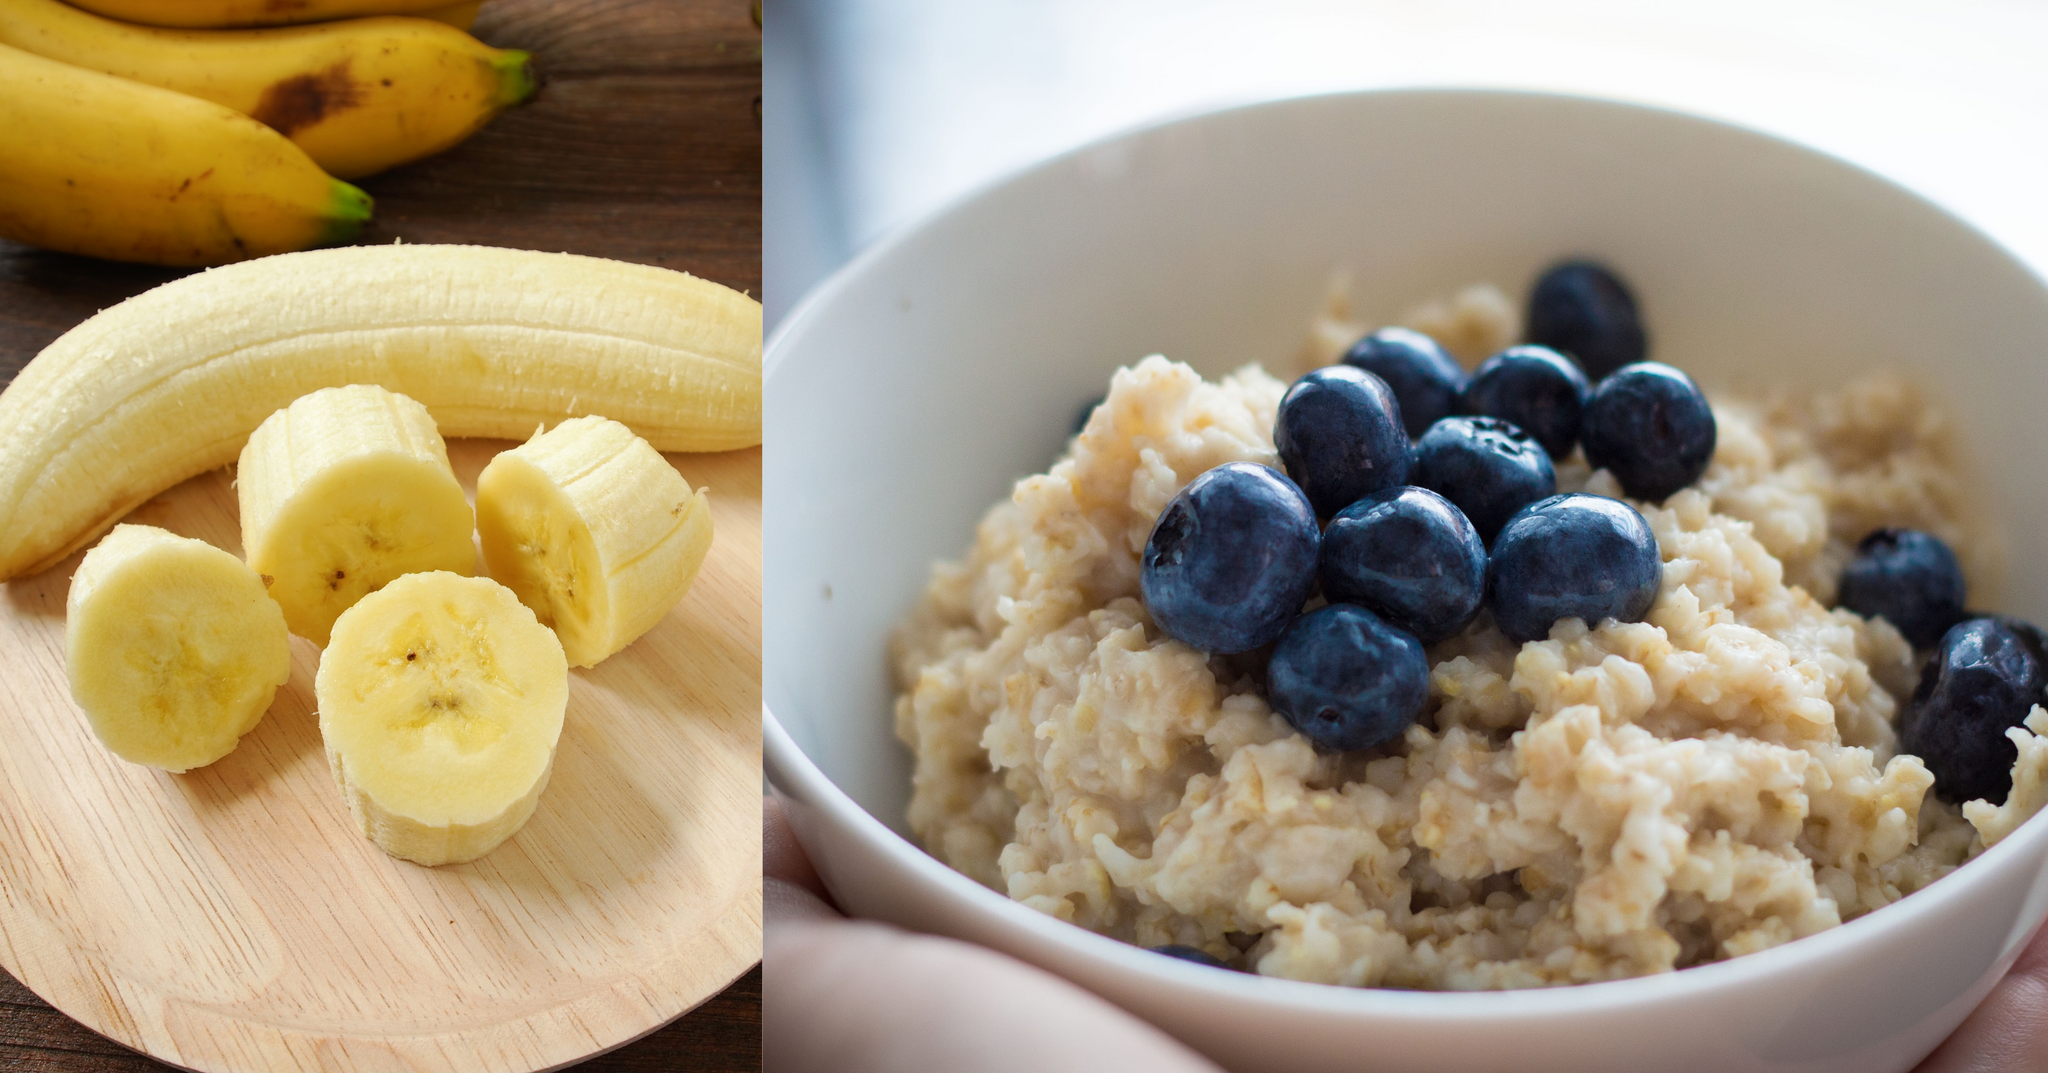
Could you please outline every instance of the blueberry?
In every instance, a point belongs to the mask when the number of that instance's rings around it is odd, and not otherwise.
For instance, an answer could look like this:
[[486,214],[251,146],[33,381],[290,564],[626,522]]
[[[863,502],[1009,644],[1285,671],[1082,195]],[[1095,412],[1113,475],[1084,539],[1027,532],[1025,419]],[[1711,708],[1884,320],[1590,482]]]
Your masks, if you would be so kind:
[[1884,617],[1917,649],[1928,648],[1964,617],[1965,585],[1959,561],[1941,540],[1925,532],[1887,527],[1870,533],[1857,544],[1857,556],[1842,571],[1837,604],[1866,617]]
[[1207,653],[1245,652],[1275,639],[1297,614],[1313,589],[1320,537],[1316,517],[1306,496],[1291,480],[1271,469],[1247,461],[1219,465],[1196,477],[1169,502],[1154,525],[1141,559],[1140,589],[1156,623],[1166,634]]
[[1533,436],[1555,460],[1568,458],[1579,438],[1582,414],[1592,387],[1579,367],[1559,352],[1543,346],[1526,345],[1509,348],[1491,357],[1476,370],[1461,396],[1463,412],[1506,420]]
[[1330,600],[1363,605],[1427,646],[1457,633],[1476,617],[1485,596],[1486,548],[1466,515],[1438,493],[1413,485],[1375,492],[1340,511],[1324,530],[1318,572],[1323,594]]
[[1287,472],[1307,494],[1318,516],[1328,517],[1369,492],[1406,483],[1409,464],[1409,443],[1393,391],[1378,377],[1355,367],[1341,364],[1316,370],[1296,381],[1281,399],[1274,427],[1274,443]]
[[1071,435],[1077,436],[1084,430],[1094,411],[1106,401],[1106,395],[1101,395],[1087,402],[1079,409],[1074,422]]
[[1489,546],[1506,521],[1522,507],[1555,493],[1555,473],[1549,456],[1534,439],[1509,422],[1494,418],[1461,416],[1443,419],[1431,427],[1416,443],[1412,483],[1438,492],[1465,513],[1482,539]]
[[1624,622],[1641,621],[1653,603],[1661,583],[1661,560],[1656,540],[1647,522],[1634,508],[1619,500],[1575,492],[1551,497],[1522,510],[1502,529],[1488,565],[1487,596],[1496,624],[1516,642],[1545,639],[1556,620],[1576,616],[1592,627],[1609,618]]
[[1299,617],[1281,636],[1268,662],[1268,700],[1272,707],[1319,749],[1334,752],[1366,749],[1397,738],[1422,714],[1428,697],[1429,667],[1420,642],[1360,606],[1336,602]]
[[1543,273],[1530,294],[1526,331],[1530,341],[1563,351],[1579,362],[1592,379],[1599,379],[1626,365],[1645,360],[1648,345],[1634,298],[1627,287],[1611,270],[1593,261],[1580,260],[1556,264]]
[[1390,386],[1398,402],[1407,435],[1418,438],[1434,422],[1458,412],[1458,398],[1466,383],[1466,373],[1441,345],[1425,334],[1405,328],[1388,327],[1364,336],[1343,356],[1343,362],[1377,375]]
[[1200,949],[1192,946],[1177,944],[1172,944],[1150,948],[1152,952],[1201,965],[1229,970],[1229,965]]
[[1599,382],[1587,404],[1580,438],[1589,464],[1609,470],[1630,497],[1656,502],[1694,483],[1706,469],[1716,445],[1716,420],[1704,395],[1686,374],[1668,365],[1644,361],[1621,369]]
[[1961,622],[1943,634],[1925,666],[1902,723],[1900,742],[1902,750],[1919,756],[1935,778],[1935,795],[1954,804],[1979,799],[2002,804],[2011,789],[2011,769],[2018,752],[2004,731],[2021,724],[2048,686],[2048,648],[2040,631],[2027,622],[2004,617],[1984,617]]

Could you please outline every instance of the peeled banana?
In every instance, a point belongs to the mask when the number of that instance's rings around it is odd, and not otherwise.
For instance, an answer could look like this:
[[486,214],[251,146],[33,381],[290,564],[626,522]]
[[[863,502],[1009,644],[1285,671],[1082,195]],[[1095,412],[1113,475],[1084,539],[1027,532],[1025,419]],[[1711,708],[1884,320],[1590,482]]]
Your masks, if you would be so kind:
[[0,0],[0,43],[48,58],[214,102],[253,118],[288,137],[331,176],[357,178],[449,148],[475,132],[500,111],[531,96],[537,84],[526,52],[493,49],[445,23],[422,18],[364,18],[312,26],[259,30],[177,30],[129,25],[81,11],[59,0]]
[[187,28],[220,28],[283,25],[326,21],[361,16],[395,14],[419,14],[448,6],[448,0],[240,0],[77,0],[76,6],[107,17],[148,26]]
[[363,599],[337,619],[314,681],[320,728],[330,766],[360,830],[388,853],[426,866],[473,860],[499,845],[526,823],[547,783],[564,718],[567,696],[567,666],[559,642],[511,592],[490,579],[435,572],[406,575]]
[[464,575],[474,573],[473,514],[448,460],[445,445],[424,405],[369,384],[316,390],[272,415],[254,431],[240,455],[236,482],[244,551],[294,633],[325,646],[335,619],[364,596],[406,573],[442,570]]
[[272,129],[222,105],[0,46],[0,237],[74,254],[168,265],[207,265],[352,240],[372,213],[369,195],[326,174],[298,147]]
[[537,425],[595,412],[617,419],[660,450],[709,451],[754,446],[761,440],[761,313],[759,303],[727,288],[669,270],[580,256],[458,246],[378,246],[335,249],[267,258],[178,279],[99,313],[51,344],[0,395],[0,580],[49,568],[158,491],[236,459],[252,429],[276,410],[321,387],[374,383],[424,403],[444,436],[527,437]]
[[70,587],[65,625],[66,665],[72,693],[98,738],[118,757],[176,773],[211,763],[230,752],[261,719],[290,671],[290,654],[284,619],[254,571],[234,556],[207,543],[148,526],[121,525],[85,555]]
[[590,667],[619,651],[657,624],[685,593],[700,567],[713,536],[708,495],[692,488],[657,451],[618,422],[593,416],[573,419],[493,458],[477,480],[477,532],[488,570],[557,633],[571,666]]

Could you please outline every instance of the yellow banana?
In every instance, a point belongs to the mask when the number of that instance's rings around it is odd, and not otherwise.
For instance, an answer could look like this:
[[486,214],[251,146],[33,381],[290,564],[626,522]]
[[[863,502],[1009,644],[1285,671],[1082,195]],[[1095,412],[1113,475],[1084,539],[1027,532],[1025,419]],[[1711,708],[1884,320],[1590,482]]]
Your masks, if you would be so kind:
[[290,678],[291,655],[284,617],[256,572],[233,555],[207,543],[148,526],[120,525],[85,556],[70,586],[65,619],[67,673],[74,698],[98,738],[124,760],[178,772],[206,765],[227,754],[263,718],[278,688]]
[[413,400],[374,386],[360,384],[316,390],[267,418],[251,435],[240,455],[235,479],[244,551],[250,568],[260,573],[292,632],[325,646],[336,618],[366,594],[405,574],[441,570],[466,575],[475,573],[474,516],[448,460],[445,444],[424,406]]
[[404,575],[343,612],[321,657],[315,683],[321,735],[332,772],[359,830],[391,855],[429,866],[474,860],[508,839],[530,818],[549,780],[568,701],[568,671],[561,643],[511,591],[489,579],[428,572]]
[[0,237],[87,256],[170,265],[207,265],[351,240],[372,212],[369,195],[326,174],[299,148],[271,129],[221,105],[52,60],[0,44]]
[[289,137],[330,175],[358,178],[446,149],[468,137],[500,111],[531,96],[537,85],[525,51],[492,49],[450,25],[428,19],[395,17],[354,19],[314,26],[251,30],[180,30],[133,26],[80,11],[58,0],[0,0],[0,42],[47,58],[204,99],[245,114]]
[[147,26],[199,29],[289,25],[374,15],[401,14],[421,14],[448,7],[448,0],[78,0],[76,6],[107,17]]
[[469,0],[469,2],[417,12],[418,17],[433,19],[447,24],[461,30],[468,31],[473,25],[481,5],[481,0]]
[[594,413],[619,421],[660,450],[717,451],[757,445],[761,439],[761,307],[739,292],[671,270],[588,257],[478,247],[381,245],[298,253],[247,262],[174,280],[89,318],[35,357],[0,396],[0,580],[48,568],[154,494],[184,479],[235,461],[252,431],[275,411],[322,387],[372,383],[424,403],[443,435],[526,439],[538,425]]
[[569,421],[493,458],[476,480],[476,531],[491,576],[510,588],[559,637],[570,664],[589,668],[621,650],[661,621],[689,589],[711,544],[713,527],[707,492],[696,490],[646,442],[618,422],[593,416]]

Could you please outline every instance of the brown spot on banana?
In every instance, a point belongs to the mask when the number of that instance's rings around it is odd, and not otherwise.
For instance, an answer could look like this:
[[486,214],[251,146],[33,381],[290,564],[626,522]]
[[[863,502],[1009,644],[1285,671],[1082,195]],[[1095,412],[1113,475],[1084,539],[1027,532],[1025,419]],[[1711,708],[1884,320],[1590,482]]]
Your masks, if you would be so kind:
[[316,123],[327,116],[360,104],[362,97],[360,89],[350,75],[350,61],[346,59],[323,70],[280,80],[265,89],[251,117],[286,136]]

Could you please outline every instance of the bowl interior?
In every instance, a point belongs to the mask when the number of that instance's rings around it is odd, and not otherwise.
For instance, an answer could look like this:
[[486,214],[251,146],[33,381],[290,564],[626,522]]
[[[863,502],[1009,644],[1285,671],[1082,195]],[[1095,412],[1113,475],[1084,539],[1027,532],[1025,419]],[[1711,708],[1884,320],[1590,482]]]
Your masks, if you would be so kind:
[[1519,298],[1542,266],[1565,254],[1592,254],[1616,266],[1635,286],[1653,337],[1652,357],[1684,367],[1707,386],[1826,385],[1880,366],[1904,371],[1946,403],[1968,432],[1980,494],[2010,544],[2001,591],[1972,594],[1973,604],[2048,621],[2048,566],[2029,556],[2048,498],[2034,461],[2035,408],[2048,394],[2048,291],[1998,246],[1917,197],[1840,161],[1742,129],[1636,106],[1532,94],[1420,91],[1305,98],[1210,114],[1122,136],[1054,160],[969,198],[864,255],[820,288],[769,345],[764,700],[805,755],[864,808],[902,833],[910,759],[894,738],[887,635],[921,592],[932,561],[961,555],[981,514],[1019,477],[1043,469],[1061,449],[1079,407],[1102,392],[1112,369],[1158,351],[1215,375],[1252,361],[1287,367],[1336,269],[1349,270],[1360,318],[1379,323],[1421,300],[1490,280]]

